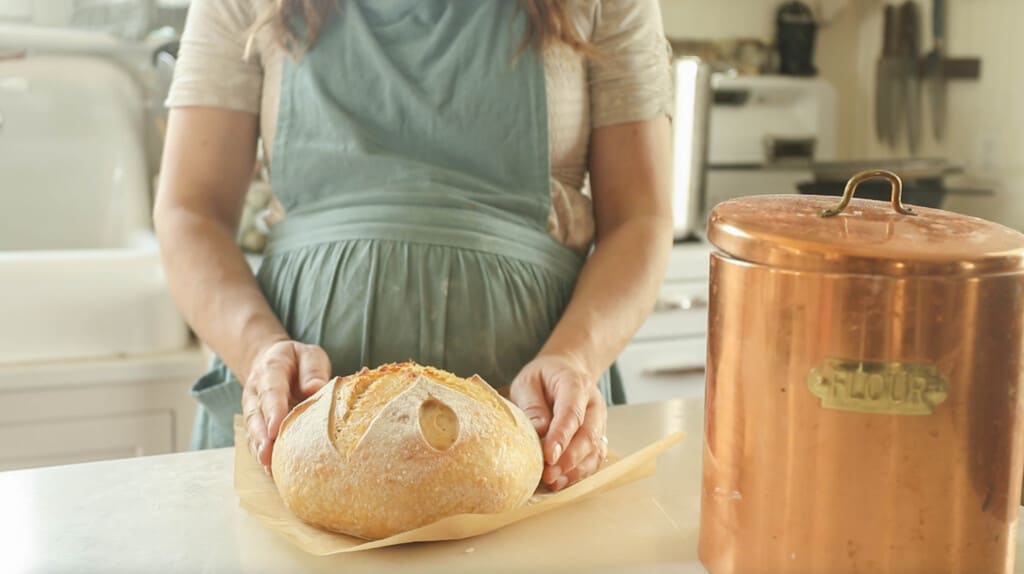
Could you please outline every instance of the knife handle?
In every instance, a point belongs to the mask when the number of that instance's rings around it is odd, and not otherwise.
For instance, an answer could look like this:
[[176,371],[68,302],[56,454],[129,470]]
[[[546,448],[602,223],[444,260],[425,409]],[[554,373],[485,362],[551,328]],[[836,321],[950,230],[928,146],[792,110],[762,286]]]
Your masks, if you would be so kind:
[[917,5],[913,0],[908,0],[902,5],[899,16],[901,30],[900,47],[899,53],[901,57],[911,59],[915,65],[920,57],[920,18]]
[[886,4],[884,8],[883,41],[883,57],[890,57],[895,55],[897,45],[896,45],[898,33],[897,26],[897,16],[896,7],[891,4]]
[[944,39],[944,29],[945,17],[944,13],[945,5],[945,0],[933,0],[933,39],[936,44],[941,44]]

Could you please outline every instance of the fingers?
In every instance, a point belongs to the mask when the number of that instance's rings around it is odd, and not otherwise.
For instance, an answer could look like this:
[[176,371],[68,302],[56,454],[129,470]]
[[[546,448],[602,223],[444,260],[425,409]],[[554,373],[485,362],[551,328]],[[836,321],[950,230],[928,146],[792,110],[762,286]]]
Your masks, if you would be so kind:
[[[599,435],[596,440],[587,433],[580,430],[571,441],[568,447],[556,463],[547,467],[544,472],[542,479],[550,485],[555,486],[558,480],[577,467],[581,462],[592,454],[598,447],[600,440]],[[584,424],[584,428],[594,418],[593,409],[588,409],[587,420]]]
[[325,351],[319,346],[290,342],[273,346],[257,363],[243,389],[243,409],[249,441],[250,450],[261,464],[269,470],[272,453],[272,446],[278,435],[283,420],[295,402],[305,399],[321,388],[329,379],[331,370],[330,361]]
[[243,389],[242,404],[243,419],[247,433],[248,441],[248,449],[253,456],[266,467],[269,463],[269,457],[264,454],[270,450],[266,424],[254,388],[248,386]]
[[[276,440],[280,426],[290,407],[289,400],[290,378],[288,369],[282,365],[274,362],[268,362],[264,368],[259,370],[246,386],[252,385],[257,396],[261,412],[266,425],[267,436],[271,442]],[[260,461],[269,464],[270,454],[267,448],[266,459]]]
[[597,448],[585,459],[571,471],[558,480],[565,481],[562,486],[573,484],[588,477],[596,472],[600,467],[607,455],[607,448],[602,441]]
[[557,464],[563,454],[573,438],[584,423],[590,398],[587,388],[587,383],[579,376],[569,371],[563,371],[553,386],[553,417],[544,441],[545,460],[550,465]]
[[607,446],[604,438],[607,418],[607,409],[602,395],[596,387],[590,389],[586,414],[582,425],[557,463],[547,468],[542,478],[556,491],[590,475],[597,469],[607,452]]
[[539,373],[535,374],[525,372],[520,374],[512,384],[509,392],[511,401],[521,408],[530,420],[538,435],[543,437],[548,431],[551,418],[551,413]]
[[304,399],[315,393],[328,382],[331,377],[331,364],[328,356],[324,349],[316,345],[302,345],[299,350],[299,377],[298,381],[299,401]]
[[580,464],[603,445],[602,438],[605,432],[607,412],[603,399],[600,399],[600,392],[591,393],[591,398],[588,402],[584,422],[574,436],[557,463],[549,468],[545,475],[551,479],[547,482],[552,483],[562,475],[566,475]]

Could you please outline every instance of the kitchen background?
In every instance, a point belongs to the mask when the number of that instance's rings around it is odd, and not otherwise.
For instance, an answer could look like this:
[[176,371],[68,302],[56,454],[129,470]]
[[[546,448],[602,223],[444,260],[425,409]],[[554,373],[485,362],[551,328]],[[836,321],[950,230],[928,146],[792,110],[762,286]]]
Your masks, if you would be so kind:
[[[194,408],[187,389],[209,360],[176,313],[163,285],[149,214],[165,113],[161,103],[173,70],[176,43],[189,0],[0,0],[0,427],[0,470],[185,450]],[[1024,204],[1017,199],[1024,185],[1024,78],[1016,58],[1023,45],[1024,2],[1017,0],[948,0],[943,11],[948,80],[937,91],[928,80],[910,80],[908,59],[892,58],[880,67],[886,2],[879,0],[808,0],[815,33],[812,53],[801,41],[806,28],[800,6],[777,0],[662,0],[665,30],[675,50],[678,109],[675,121],[677,242],[659,305],[620,360],[631,403],[703,394],[708,246],[702,239],[702,220],[715,201],[752,193],[835,192],[845,177],[864,165],[887,166],[907,176],[909,202],[942,207],[1024,229]],[[891,48],[909,46],[916,33],[922,59],[933,48],[932,0],[899,2],[903,24],[893,29]],[[269,189],[257,171],[239,240],[257,266],[267,224]],[[946,95],[943,137],[935,137],[931,109],[935,97]],[[780,75],[779,67],[798,68],[804,59],[813,59],[812,75]],[[920,141],[911,147],[907,135],[911,118],[919,119]],[[898,127],[895,145],[880,138],[890,125]],[[794,49],[787,57],[778,57],[779,42]],[[880,108],[892,120],[875,125]]]

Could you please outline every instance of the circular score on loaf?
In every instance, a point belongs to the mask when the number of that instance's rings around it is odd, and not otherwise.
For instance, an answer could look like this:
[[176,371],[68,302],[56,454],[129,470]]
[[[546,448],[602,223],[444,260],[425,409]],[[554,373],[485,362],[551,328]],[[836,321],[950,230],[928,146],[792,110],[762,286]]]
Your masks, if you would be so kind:
[[544,464],[539,439],[524,413],[479,377],[461,378],[442,370],[411,363],[391,364],[335,379],[293,409],[283,421],[272,453],[272,474],[286,506],[300,519],[325,529],[366,539],[379,539],[410,530],[453,515],[498,513],[516,508],[530,499],[539,483]]

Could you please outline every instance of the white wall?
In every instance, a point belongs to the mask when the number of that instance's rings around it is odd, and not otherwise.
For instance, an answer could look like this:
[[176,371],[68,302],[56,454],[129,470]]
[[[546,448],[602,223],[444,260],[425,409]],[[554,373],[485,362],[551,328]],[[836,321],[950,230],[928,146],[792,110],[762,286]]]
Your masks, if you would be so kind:
[[[770,41],[774,34],[775,13],[784,0],[660,0],[665,22],[666,33],[671,37],[701,40],[745,37]],[[821,20],[830,21],[850,4],[865,0],[804,0],[816,13]]]
[[774,26],[774,14],[780,0],[660,0],[667,35],[674,38],[701,40],[744,37],[769,40],[773,34]]

